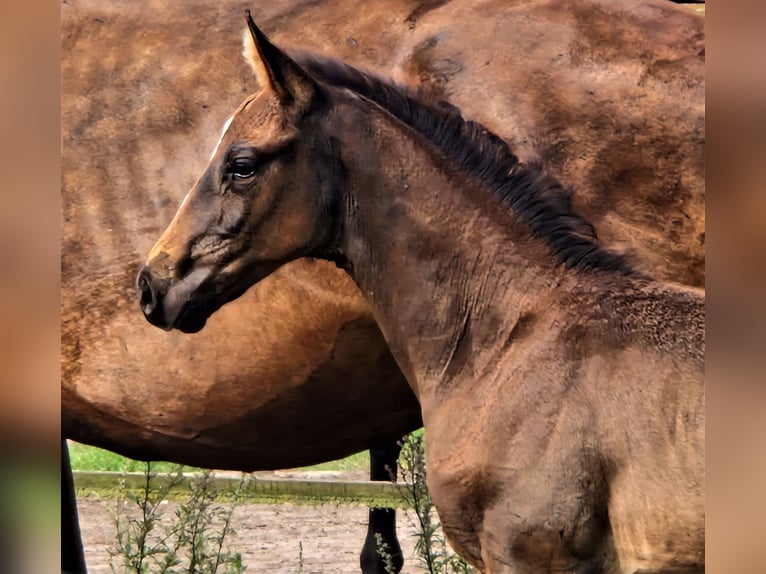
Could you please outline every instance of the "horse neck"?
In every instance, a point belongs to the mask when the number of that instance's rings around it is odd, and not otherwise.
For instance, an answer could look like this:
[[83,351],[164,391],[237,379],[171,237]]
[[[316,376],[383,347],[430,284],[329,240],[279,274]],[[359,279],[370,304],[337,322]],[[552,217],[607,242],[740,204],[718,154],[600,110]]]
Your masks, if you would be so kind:
[[526,308],[539,306],[554,293],[552,286],[562,280],[562,269],[555,265],[546,247],[517,228],[507,208],[476,182],[443,159],[436,148],[413,131],[374,108],[361,111],[356,105],[335,113],[335,133],[346,172],[347,211],[344,217],[341,251],[348,265],[348,270],[370,302],[376,318],[395,357],[421,399],[424,391],[445,385],[478,362],[489,362],[498,345],[491,344],[511,332]]

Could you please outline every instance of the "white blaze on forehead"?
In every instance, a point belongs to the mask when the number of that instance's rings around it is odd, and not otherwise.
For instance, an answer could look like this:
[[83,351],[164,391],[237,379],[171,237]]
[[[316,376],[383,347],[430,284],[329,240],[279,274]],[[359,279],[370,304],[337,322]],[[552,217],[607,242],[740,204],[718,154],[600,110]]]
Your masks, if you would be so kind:
[[191,189],[184,197],[178,209],[180,210],[184,205],[187,201],[191,192]]
[[[233,119],[234,115],[232,114],[225,122],[221,131],[221,134],[214,148],[209,161],[211,161],[216,154],[224,136],[230,125]],[[178,209],[180,210],[184,205],[187,201],[191,192],[191,189],[184,197]]]
[[233,113],[226,121],[221,131],[221,134],[211,154],[210,161],[216,154],[224,136],[229,127],[230,126],[234,116],[233,117]]

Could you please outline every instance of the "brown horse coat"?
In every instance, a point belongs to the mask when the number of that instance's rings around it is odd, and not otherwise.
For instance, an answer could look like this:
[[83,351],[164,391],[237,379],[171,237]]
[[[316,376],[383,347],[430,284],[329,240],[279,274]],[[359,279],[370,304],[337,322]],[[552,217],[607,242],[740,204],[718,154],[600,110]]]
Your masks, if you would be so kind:
[[[288,267],[270,290],[266,284],[220,311],[202,336],[156,333],[134,316],[132,279],[140,259],[202,167],[234,102],[256,85],[239,57],[239,15],[249,2],[157,4],[75,1],[62,5],[63,244],[62,249],[62,401],[65,430],[70,436],[141,458],[168,458],[221,467],[249,468],[300,464],[357,450],[388,428],[392,435],[419,425],[419,412],[354,287],[329,265],[296,263],[296,285]],[[390,69],[396,59],[399,73],[439,84],[452,101],[506,138],[534,148],[554,173],[577,188],[575,200],[596,224],[601,237],[638,250],[659,276],[700,284],[703,253],[698,234],[703,224],[703,75],[701,18],[666,4],[628,6],[618,16],[611,4],[581,1],[563,8],[559,3],[390,2],[375,4],[347,1],[333,3],[333,11],[316,2],[285,2],[259,7],[259,20],[278,37],[325,49],[374,69]],[[298,366],[290,363],[296,349],[271,340],[272,333],[243,332],[238,320],[246,315],[254,325],[275,314],[259,305],[258,289],[268,296],[280,290],[294,316],[318,318],[305,332],[281,337],[297,342],[310,341]],[[344,365],[326,361],[333,349],[364,339],[367,351],[353,351]],[[370,429],[341,436],[338,427],[360,424]],[[604,154],[619,143],[621,137],[632,153]],[[324,446],[306,442],[307,434],[324,437]],[[666,81],[661,72],[671,67],[678,81]],[[588,16],[599,25],[574,25]],[[337,306],[323,304],[338,292]],[[196,376],[187,375],[190,360]]]
[[571,3],[552,0],[487,0],[473,3],[446,2],[423,18],[400,52],[397,79],[408,84],[411,78],[440,86],[446,98],[509,142],[522,159],[538,157],[559,180],[575,187],[574,206],[595,223],[602,243],[635,251],[642,266],[654,276],[696,286],[704,285],[705,96],[704,17],[666,1],[579,0]]
[[[419,407],[354,285],[330,264],[300,262],[220,313],[204,334],[160,333],[137,315],[134,280],[141,259],[206,160],[232,104],[256,85],[241,56],[240,20],[247,2],[109,3],[75,0],[62,6],[62,201],[62,413],[64,433],[69,437],[141,459],[162,459],[209,467],[245,470],[294,467],[342,457],[388,439],[395,439],[421,425]],[[372,21],[351,18],[362,4],[348,1],[330,11],[313,1],[272,2],[259,11],[272,26],[293,30],[334,29],[342,40],[352,33],[372,37]],[[377,59],[388,58],[399,35],[377,41]],[[388,7],[403,20],[411,7],[404,2]]]
[[652,280],[633,269],[622,256],[599,246],[590,223],[572,209],[569,192],[537,166],[522,163],[501,139],[446,104],[420,99],[355,69],[323,59],[301,58],[302,67],[269,42],[250,19],[252,65],[263,88],[238,106],[205,170],[152,250],[138,279],[143,312],[154,324],[192,331],[202,328],[210,314],[290,261],[307,256],[335,261],[357,282],[421,405],[428,443],[429,486],[449,540],[464,557],[487,572],[704,571],[704,291]]

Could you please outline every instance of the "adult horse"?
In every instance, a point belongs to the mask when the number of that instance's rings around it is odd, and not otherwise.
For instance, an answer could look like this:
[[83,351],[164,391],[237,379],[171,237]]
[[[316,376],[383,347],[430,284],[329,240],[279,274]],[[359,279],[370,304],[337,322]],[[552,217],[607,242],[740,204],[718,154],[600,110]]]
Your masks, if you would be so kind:
[[500,138],[443,103],[420,99],[387,82],[327,58],[303,56],[299,65],[271,43],[248,16],[251,61],[262,89],[244,100],[229,120],[209,164],[150,253],[138,279],[142,309],[150,321],[165,328],[199,331],[213,312],[289,262],[305,256],[333,261],[357,282],[421,405],[428,443],[429,486],[448,539],[467,560],[487,572],[704,571],[704,291],[651,279],[635,270],[623,256],[599,246],[591,224],[571,208],[570,193],[537,165],[523,164]]
[[[300,466],[333,459],[371,448],[371,478],[379,480],[389,476],[381,467],[395,465],[395,440],[421,425],[419,407],[354,286],[321,262],[296,265],[261,291],[254,291],[202,337],[158,333],[135,314],[133,279],[141,256],[169,215],[214,141],[210,121],[220,123],[235,100],[252,82],[240,57],[231,57],[233,17],[244,9],[244,2],[154,3],[150,7],[130,2],[86,2],[75,0],[62,5],[63,244],[62,249],[62,423],[64,436],[140,459],[160,459],[220,469],[253,470]],[[335,3],[333,12],[311,1],[277,2],[262,11],[272,25],[294,30],[327,27],[342,35],[373,36],[372,20],[348,18],[360,8],[360,2]],[[382,572],[373,534],[382,533],[401,568],[392,510],[370,509],[370,530],[361,557],[364,573]],[[72,513],[63,531],[73,535],[61,556],[64,567],[83,571]],[[401,34],[376,39],[376,52],[363,44],[365,61],[371,64],[388,57]],[[403,22],[417,2],[388,2],[392,31],[409,29]],[[180,53],[172,31],[195,29]],[[185,164],[184,176],[165,171],[173,157]],[[70,494],[68,461],[64,460],[64,492]],[[189,126],[195,126],[204,135],[189,139]],[[280,317],[280,329],[271,327],[272,318]],[[244,316],[253,328],[241,328]],[[137,266],[126,273],[125,264]]]
[[[155,333],[136,316],[131,283],[139,261],[209,153],[233,104],[255,85],[242,68],[236,15],[250,2],[152,4],[84,2],[78,0],[62,5],[63,250],[62,255],[62,403],[65,435],[132,456],[243,470],[302,464],[343,456],[420,423],[419,409],[399,372],[385,373],[392,364],[366,306],[349,281],[331,266],[296,264],[260,286],[217,313],[201,336]],[[399,62],[398,73],[433,84],[484,122],[502,121],[496,130],[508,139],[532,141],[552,169],[580,188],[595,185],[585,208],[598,222],[601,235],[652,255],[658,274],[696,283],[701,282],[702,166],[703,68],[697,58],[701,28],[694,15],[668,10],[625,8],[628,18],[602,10],[596,38],[587,26],[573,27],[570,12],[546,8],[545,3],[391,2],[380,4],[335,2],[331,11],[319,2],[274,2],[259,13],[268,28],[287,38],[300,29],[302,44],[332,48],[346,59],[380,70]],[[268,306],[274,291],[291,302],[300,320],[264,333],[274,313]],[[313,354],[295,365],[293,343],[311,341]],[[583,75],[599,85],[593,95],[584,80],[576,93],[570,79],[596,69],[600,75]],[[482,45],[463,50],[472,31],[491,28]],[[471,103],[469,95],[496,82],[498,92]],[[571,41],[580,45],[576,62],[558,57]],[[643,54],[642,85],[633,82],[636,54]],[[665,162],[662,178],[645,178],[660,156]],[[612,156],[598,153],[599,149],[626,145],[631,153]],[[479,74],[471,59],[483,53],[489,62]],[[517,115],[535,109],[535,123],[524,113],[523,131]],[[664,82],[667,68],[684,81]],[[606,106],[621,99],[640,105]],[[334,317],[328,304],[346,309]],[[254,335],[242,330],[248,316]],[[572,120],[568,127],[555,119],[560,116]],[[182,173],[167,168],[182,163]],[[577,3],[583,14],[590,4]],[[283,329],[298,328],[291,337]]]

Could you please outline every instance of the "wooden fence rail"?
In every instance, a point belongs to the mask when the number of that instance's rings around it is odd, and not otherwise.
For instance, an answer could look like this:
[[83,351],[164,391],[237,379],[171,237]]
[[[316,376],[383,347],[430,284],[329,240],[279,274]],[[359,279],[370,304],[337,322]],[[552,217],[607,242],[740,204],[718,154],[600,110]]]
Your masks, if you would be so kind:
[[[207,486],[214,495],[221,500],[232,499],[237,491],[240,500],[250,503],[290,503],[315,505],[328,503],[366,505],[364,506],[408,508],[407,485],[386,482],[288,479],[272,478],[264,479],[252,476],[215,475],[209,479]],[[74,471],[74,482],[78,495],[93,493],[103,496],[114,496],[121,490],[139,492],[146,486],[147,474],[140,472]],[[192,481],[200,479],[201,474],[185,473],[177,484],[170,489],[166,498],[171,500],[181,498],[188,492]],[[161,484],[169,484],[173,475],[166,473],[158,473],[151,478],[155,488]],[[244,481],[240,490],[240,481]]]

